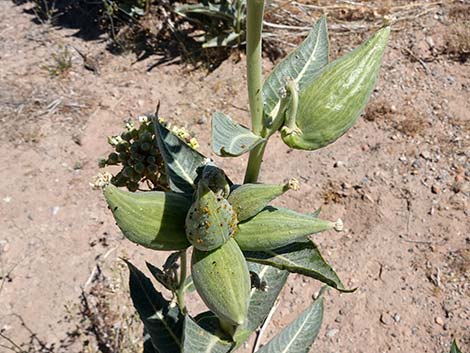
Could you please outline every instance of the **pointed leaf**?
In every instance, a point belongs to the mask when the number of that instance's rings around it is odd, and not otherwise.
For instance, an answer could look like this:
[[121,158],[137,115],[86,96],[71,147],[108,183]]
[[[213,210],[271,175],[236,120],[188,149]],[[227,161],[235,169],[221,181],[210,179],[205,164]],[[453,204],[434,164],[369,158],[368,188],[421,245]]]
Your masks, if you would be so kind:
[[249,151],[255,147],[265,140],[252,132],[247,128],[234,122],[230,117],[220,112],[214,112],[212,119],[212,148],[215,153],[220,156],[238,156]]
[[244,222],[239,223],[239,228],[234,237],[242,250],[246,250],[253,251],[278,248],[299,240],[306,240],[308,235],[331,229],[341,230],[342,223],[340,219],[336,222],[327,221],[307,214],[303,214],[287,209],[268,206],[255,216]]
[[177,306],[171,307],[169,302],[165,300],[161,293],[155,290],[150,280],[139,270],[126,260],[130,273],[129,284],[131,297],[134,305],[145,327],[145,329],[150,336],[154,348],[157,353],[180,353],[181,349],[181,341],[183,325],[183,318]]
[[104,195],[109,207],[112,212],[118,226],[126,237],[131,241],[151,249],[162,250],[178,250],[187,248],[190,245],[185,235],[184,224],[186,214],[190,206],[190,199],[184,195],[170,192],[153,191],[145,192],[129,192],[118,188],[109,183],[104,190]]
[[178,284],[176,279],[171,273],[167,273],[163,271],[157,267],[153,265],[146,261],[146,265],[149,270],[155,279],[167,289],[171,291],[175,291],[177,284]]
[[329,43],[325,17],[321,17],[314,25],[308,36],[301,45],[276,66],[266,79],[263,86],[264,108],[265,116],[269,119],[274,119],[277,115],[280,108],[281,92],[286,84],[286,79],[289,78],[293,80],[297,83],[300,90],[315,77],[328,62]]
[[234,344],[224,340],[208,330],[202,327],[197,323],[187,314],[185,318],[184,329],[183,348],[182,353],[225,353],[230,352]]
[[323,298],[321,295],[312,305],[303,312],[299,316],[263,347],[256,352],[258,353],[308,353],[320,330],[323,318]]
[[316,245],[312,241],[306,242],[297,242],[278,249],[253,252],[249,251],[244,252],[246,259],[253,262],[268,265],[294,273],[298,273],[318,280],[342,292],[351,292],[355,290],[346,289],[337,275],[327,262],[322,257]]
[[453,341],[451,347],[450,353],[462,353],[458,346],[457,345],[456,341],[454,339]]
[[181,192],[190,194],[194,192],[196,188],[195,181],[198,176],[198,170],[205,165],[209,161],[204,156],[189,146],[175,135],[171,131],[158,121],[158,118],[154,116],[152,119],[155,127],[157,144],[165,163],[165,168],[171,189],[176,192]]
[[251,262],[248,262],[248,266],[249,270],[257,274],[261,282],[265,283],[266,287],[265,291],[254,288],[251,289],[249,301],[248,316],[244,325],[238,329],[235,335],[235,340],[239,346],[248,339],[248,338],[264,321],[267,317],[275,302],[287,279],[289,272],[281,270],[271,266],[263,265]]
[[176,7],[175,12],[180,15],[191,20],[196,20],[191,16],[198,15],[204,15],[210,18],[214,17],[219,18],[226,21],[231,21],[235,20],[233,11],[225,4],[217,4],[209,3],[208,5],[200,4],[187,4]]
[[222,47],[229,46],[237,45],[238,41],[236,40],[240,37],[244,38],[242,37],[245,35],[243,31],[238,33],[234,32],[229,32],[231,33],[225,34],[219,35],[219,36],[208,39],[202,46],[204,48]]

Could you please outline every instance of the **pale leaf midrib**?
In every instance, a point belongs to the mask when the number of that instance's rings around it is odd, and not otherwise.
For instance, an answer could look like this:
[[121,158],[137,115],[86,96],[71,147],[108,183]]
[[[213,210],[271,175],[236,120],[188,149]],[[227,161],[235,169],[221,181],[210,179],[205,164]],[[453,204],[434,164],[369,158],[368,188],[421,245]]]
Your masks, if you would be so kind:
[[289,348],[296,339],[304,327],[307,323],[313,312],[313,310],[311,310],[307,316],[305,318],[301,325],[298,329],[295,334],[289,342],[287,346],[285,348],[281,353],[287,353]]

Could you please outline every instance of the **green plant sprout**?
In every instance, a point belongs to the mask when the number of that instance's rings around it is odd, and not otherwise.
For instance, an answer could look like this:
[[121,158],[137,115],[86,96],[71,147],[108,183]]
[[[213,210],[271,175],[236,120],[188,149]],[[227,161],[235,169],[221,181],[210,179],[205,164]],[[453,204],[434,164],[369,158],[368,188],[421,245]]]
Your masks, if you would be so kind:
[[[390,30],[386,25],[355,50],[332,62],[328,60],[329,44],[325,17],[318,20],[303,43],[275,67],[263,82],[261,53],[264,0],[247,0],[247,68],[248,90],[252,129],[245,128],[221,112],[214,112],[212,119],[212,148],[218,156],[234,157],[250,153],[243,185],[234,184],[224,171],[178,136],[158,118],[158,111],[144,120],[139,128],[132,127],[124,134],[132,134],[112,143],[118,151],[101,164],[120,164],[123,181],[116,179],[104,187],[104,195],[118,226],[128,239],[149,249],[173,251],[161,269],[147,263],[154,279],[171,292],[173,297],[167,299],[155,289],[150,279],[129,262],[131,298],[145,326],[144,352],[207,352],[222,353],[235,351],[264,324],[290,272],[313,278],[341,292],[353,292],[346,287],[308,236],[328,230],[342,231],[342,220],[331,221],[320,219],[319,212],[303,213],[270,205],[275,198],[291,190],[299,190],[295,178],[280,184],[262,184],[257,182],[263,157],[269,138],[279,131],[284,142],[292,148],[312,151],[333,143],[353,125],[363,110],[374,88]],[[293,321],[256,352],[263,353],[285,353],[308,352],[320,329],[323,316],[324,288],[320,295]],[[185,294],[195,290],[209,310],[196,315],[189,312],[185,303]],[[134,192],[143,178],[151,181],[151,191]],[[127,186],[130,192],[115,186]],[[143,144],[153,142],[152,149]]]
[[203,34],[195,37],[195,40],[202,43],[203,48],[239,46],[245,39],[246,13],[246,0],[203,0],[195,4],[184,4],[176,7],[175,12],[203,30]]

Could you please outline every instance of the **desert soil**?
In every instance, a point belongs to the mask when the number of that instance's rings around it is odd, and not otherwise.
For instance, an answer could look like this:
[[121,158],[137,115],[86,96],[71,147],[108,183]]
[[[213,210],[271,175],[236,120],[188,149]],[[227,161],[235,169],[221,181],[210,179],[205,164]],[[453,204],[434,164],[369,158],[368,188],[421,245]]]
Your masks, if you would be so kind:
[[[123,121],[154,110],[157,100],[161,100],[161,116],[193,132],[199,140],[202,152],[214,158],[235,182],[241,182],[247,158],[225,159],[215,157],[210,148],[210,113],[219,109],[248,126],[244,55],[235,54],[213,71],[188,69],[186,64],[161,65],[148,72],[146,67],[157,59],[153,56],[137,63],[134,55],[112,55],[103,41],[85,41],[75,36],[75,30],[34,23],[34,16],[25,12],[31,5],[18,5],[6,0],[0,2],[0,107],[1,111],[0,158],[0,352],[9,352],[16,343],[26,352],[99,352],[130,351],[99,346],[83,307],[83,294],[95,303],[95,320],[99,321],[99,300],[112,299],[115,312],[105,314],[112,331],[119,327],[125,337],[132,330],[135,353],[140,348],[140,323],[134,318],[126,287],[126,271],[120,258],[128,258],[143,269],[145,260],[161,265],[167,254],[145,250],[124,239],[106,207],[102,194],[88,186],[93,176],[98,173],[97,160],[111,151],[105,139],[122,131]],[[343,233],[327,232],[313,238],[346,285],[359,288],[353,294],[341,294],[331,289],[326,296],[325,321],[312,352],[397,352],[448,352],[451,340],[456,337],[463,352],[470,352],[470,64],[448,54],[449,34],[459,18],[448,15],[454,5],[468,22],[470,15],[469,4],[440,3],[418,16],[400,21],[391,36],[376,91],[365,114],[350,132],[331,146],[315,152],[291,151],[277,136],[270,141],[261,173],[261,181],[277,183],[295,176],[301,183],[301,191],[286,194],[278,203],[307,213],[321,207],[325,218],[344,220],[346,229]],[[262,338],[263,343],[311,302],[320,287],[316,281],[291,274],[271,323]],[[358,35],[331,26],[332,58],[351,49],[371,32],[362,30]],[[54,65],[53,54],[68,46],[73,66],[64,77],[51,77],[46,67]],[[84,69],[82,59],[71,46],[98,57],[100,64],[100,75]],[[95,284],[100,278],[106,282],[101,293]],[[274,64],[265,59],[266,73]]]

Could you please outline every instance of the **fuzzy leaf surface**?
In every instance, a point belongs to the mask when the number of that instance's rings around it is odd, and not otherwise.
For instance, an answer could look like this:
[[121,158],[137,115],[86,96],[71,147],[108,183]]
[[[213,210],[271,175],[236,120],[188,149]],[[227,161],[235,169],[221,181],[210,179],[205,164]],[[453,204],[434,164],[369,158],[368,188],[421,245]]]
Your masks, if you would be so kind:
[[342,292],[350,292],[355,290],[346,289],[337,275],[328,263],[324,260],[315,244],[309,240],[305,242],[296,242],[278,249],[252,252],[253,251],[244,251],[245,258],[249,261],[271,266],[294,273],[298,273],[318,280]]
[[254,133],[249,129],[235,122],[228,116],[220,112],[214,112],[212,119],[212,148],[215,153],[220,156],[238,156],[244,153],[248,152],[260,143],[264,141],[264,139]]
[[281,90],[285,87],[287,78],[293,79],[298,85],[300,90],[315,77],[328,62],[329,44],[328,39],[328,35],[325,17],[321,17],[314,25],[304,42],[277,65],[266,79],[262,89],[264,100],[264,112],[267,117],[273,119],[275,118],[280,108],[281,94]]
[[262,324],[267,317],[286,281],[289,274],[288,271],[281,270],[271,266],[258,264],[253,262],[248,262],[248,267],[251,272],[255,272],[261,282],[265,282],[266,286],[266,290],[265,291],[255,288],[251,288],[249,300],[248,315],[245,324],[236,331],[235,338],[238,346],[247,340],[250,335]]
[[227,342],[208,330],[202,327],[187,314],[185,318],[184,329],[183,348],[182,353],[191,353],[195,352],[202,353],[226,353],[230,352],[233,346],[233,342]]
[[171,132],[171,131],[158,121],[158,118],[152,117],[155,128],[157,144],[165,163],[165,168],[169,183],[172,191],[186,193],[190,194],[194,192],[196,188],[195,181],[198,176],[198,172],[208,161],[205,156],[193,149]]
[[134,305],[144,325],[146,331],[149,335],[155,352],[160,353],[181,353],[181,342],[184,318],[177,307],[170,307],[170,303],[164,298],[160,292],[156,291],[151,282],[142,272],[129,262],[126,261],[130,272],[129,284],[131,297]]
[[319,297],[316,301],[301,314],[263,347],[256,352],[258,353],[308,353],[320,330],[323,318],[323,297]]

